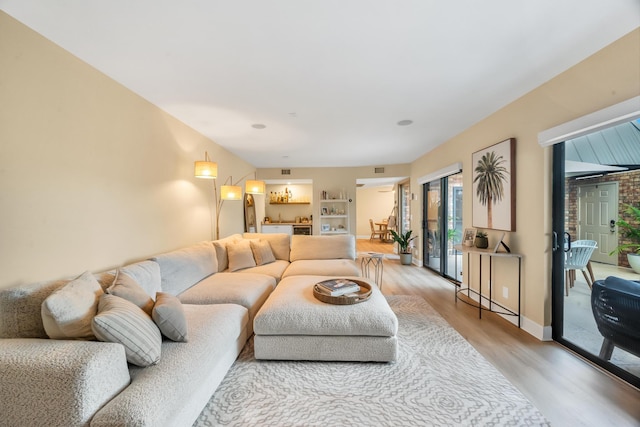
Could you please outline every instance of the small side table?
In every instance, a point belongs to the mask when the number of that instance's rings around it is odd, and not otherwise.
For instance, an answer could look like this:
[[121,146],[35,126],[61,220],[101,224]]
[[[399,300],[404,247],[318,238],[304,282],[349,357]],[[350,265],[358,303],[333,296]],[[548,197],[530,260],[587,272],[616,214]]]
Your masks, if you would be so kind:
[[374,280],[378,287],[382,290],[383,266],[383,260],[385,256],[383,253],[367,252],[358,254],[361,258],[361,268],[363,277],[370,278],[370,266],[374,266]]

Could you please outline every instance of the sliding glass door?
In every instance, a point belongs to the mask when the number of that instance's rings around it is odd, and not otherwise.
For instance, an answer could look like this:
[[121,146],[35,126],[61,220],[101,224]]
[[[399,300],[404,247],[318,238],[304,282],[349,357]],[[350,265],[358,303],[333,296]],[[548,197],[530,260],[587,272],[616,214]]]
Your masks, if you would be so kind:
[[[625,135],[640,145],[640,122],[624,123],[611,132],[607,129],[599,132],[554,145],[553,156],[553,247],[552,299],[553,339],[636,386],[640,386],[640,321],[640,292],[636,297],[626,300],[594,283],[610,277],[639,281],[640,275],[625,262],[626,254],[617,255],[614,250],[624,240],[617,224],[617,219],[624,216],[627,205],[639,206],[640,191],[634,182],[640,182],[640,157],[626,154],[616,164],[615,153],[629,141]],[[597,161],[599,153],[607,154],[607,165]],[[588,154],[591,161],[587,164],[582,157]]]
[[425,183],[423,187],[423,198],[424,202],[423,213],[423,262],[424,266],[434,270],[447,277],[461,282],[462,271],[461,255],[453,247],[461,242],[462,234],[462,174],[458,173]]

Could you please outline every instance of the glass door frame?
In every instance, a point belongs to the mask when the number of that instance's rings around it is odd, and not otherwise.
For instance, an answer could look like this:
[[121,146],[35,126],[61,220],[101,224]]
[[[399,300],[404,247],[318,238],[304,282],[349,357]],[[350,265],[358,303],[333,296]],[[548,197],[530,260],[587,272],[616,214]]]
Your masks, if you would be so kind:
[[553,340],[568,348],[597,365],[619,377],[636,387],[640,388],[640,378],[610,362],[602,359],[597,355],[592,353],[564,338],[564,296],[565,284],[564,261],[564,245],[562,244],[565,230],[565,143],[561,142],[553,145],[552,184],[552,291],[552,336]]
[[[446,278],[453,281],[458,282],[455,270],[452,275],[449,269],[448,258],[455,255],[449,254],[449,235],[448,237],[449,223],[448,216],[452,214],[449,210],[449,177],[462,173],[459,171],[421,184],[423,188],[422,225],[422,233],[423,237],[422,248],[423,267],[428,268]],[[438,250],[440,255],[437,267],[429,263],[431,255],[429,251],[429,245],[430,241],[429,236],[428,212],[429,208],[429,194],[433,182],[438,182],[440,201],[436,220],[438,229],[436,233],[436,237],[432,243],[438,246]]]

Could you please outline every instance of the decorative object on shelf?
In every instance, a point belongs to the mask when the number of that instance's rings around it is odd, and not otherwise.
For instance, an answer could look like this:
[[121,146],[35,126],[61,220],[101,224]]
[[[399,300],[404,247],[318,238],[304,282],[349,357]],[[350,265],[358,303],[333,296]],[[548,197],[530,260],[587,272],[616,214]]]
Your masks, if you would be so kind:
[[511,251],[504,241],[504,236],[505,238],[506,233],[503,232],[501,236],[496,243],[493,250],[494,253],[497,253],[501,245],[504,248],[505,252],[510,253]]
[[[220,188],[220,197],[218,197],[218,192],[217,185],[214,183],[213,187],[216,206],[215,221],[215,235],[212,235],[212,240],[219,239],[219,219],[222,206],[225,200],[243,200],[242,188],[237,184],[252,174],[256,177],[256,170],[245,175],[234,183],[231,175],[227,177]],[[218,175],[217,163],[211,161],[206,151],[204,161],[196,161],[194,164],[194,176],[197,178],[209,179],[216,180]],[[265,185],[264,181],[255,180],[247,180],[245,184],[245,192],[251,194],[264,194],[265,190]]]
[[511,138],[476,152],[472,154],[473,176],[473,191],[472,218],[474,227],[510,231],[515,231],[516,227],[515,203],[516,199],[515,187],[515,139]]
[[398,249],[402,266],[403,265],[410,265],[412,260],[412,252],[410,247],[411,243],[417,236],[411,237],[412,230],[408,230],[405,234],[398,233],[394,230],[389,230],[392,236],[394,242],[398,243]]
[[477,231],[475,237],[474,241],[474,245],[475,247],[480,249],[484,249],[488,248],[488,242],[487,233],[483,231],[479,230],[481,231]]
[[463,245],[469,247],[473,246],[475,237],[476,235],[476,230],[473,228],[465,228],[463,238]]
[[627,253],[627,259],[631,267],[636,273],[640,274],[640,202],[637,208],[630,204],[626,205],[623,213],[629,218],[626,219],[621,216],[615,224],[618,228],[619,232],[628,240],[624,243],[620,244],[608,255],[619,254],[627,250],[631,250],[631,252]]

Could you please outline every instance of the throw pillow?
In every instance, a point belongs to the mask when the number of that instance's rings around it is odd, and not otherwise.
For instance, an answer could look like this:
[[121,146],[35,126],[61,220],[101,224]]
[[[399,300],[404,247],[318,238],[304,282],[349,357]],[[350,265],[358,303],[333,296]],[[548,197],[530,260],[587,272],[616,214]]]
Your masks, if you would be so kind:
[[109,294],[105,294],[100,297],[98,308],[98,314],[93,318],[92,327],[95,336],[101,341],[119,343],[125,347],[127,361],[132,364],[143,367],[155,364],[160,360],[162,338],[159,330],[151,318],[141,309],[134,304],[122,298]]
[[156,292],[161,291],[161,273],[159,264],[154,261],[146,260],[126,265],[120,268],[120,272],[125,274],[134,279],[147,294],[153,299],[155,296]]
[[241,240],[237,242],[229,245],[228,244],[227,249],[229,261],[229,270],[233,272],[234,271],[256,266],[256,264],[249,240]]
[[124,273],[119,269],[116,273],[113,283],[106,291],[106,293],[126,299],[142,309],[146,313],[151,316],[154,303],[152,299],[136,281],[128,275]]
[[218,267],[218,272],[222,272],[228,268],[228,255],[227,246],[236,242],[242,239],[242,236],[238,234],[234,234],[225,238],[216,240],[212,242],[215,248],[216,252]]
[[262,265],[270,263],[275,262],[276,259],[273,253],[271,246],[269,242],[265,240],[250,240],[250,246],[257,266],[258,265]]
[[41,308],[41,314],[44,328],[47,335],[52,339],[84,339],[88,340],[95,339],[91,326],[92,320],[96,314],[98,306],[98,299],[104,292],[93,274],[87,271],[51,294],[43,302]]
[[164,336],[171,340],[181,342],[186,342],[188,329],[186,317],[180,300],[175,295],[161,292],[156,293],[156,300],[152,314],[152,318]]

